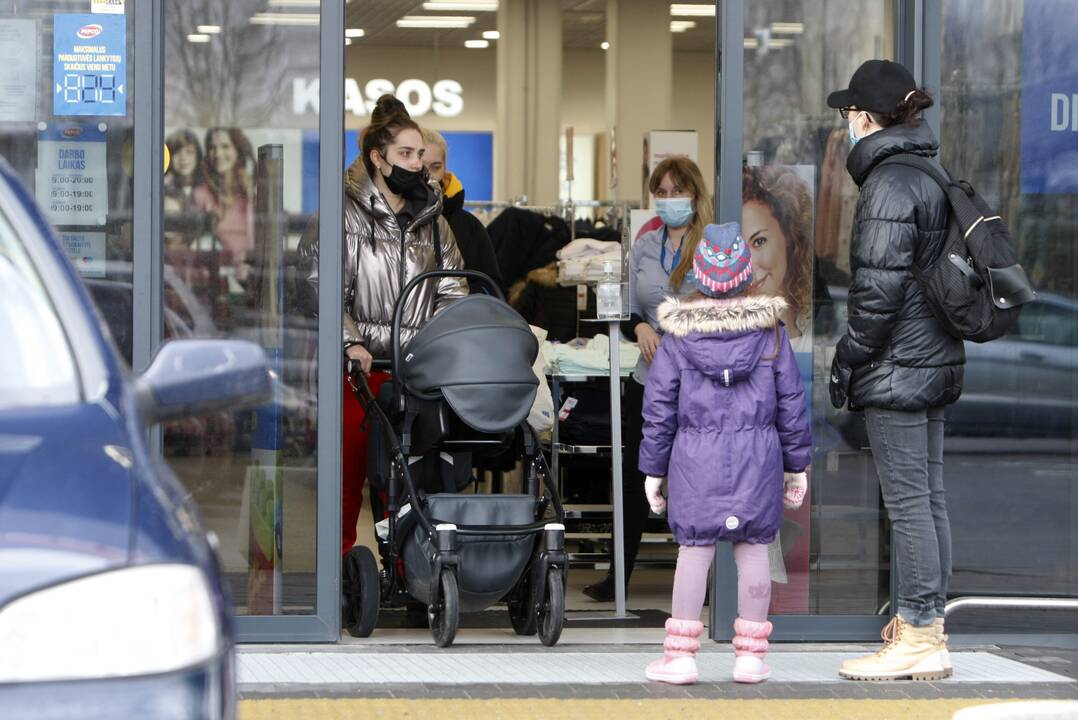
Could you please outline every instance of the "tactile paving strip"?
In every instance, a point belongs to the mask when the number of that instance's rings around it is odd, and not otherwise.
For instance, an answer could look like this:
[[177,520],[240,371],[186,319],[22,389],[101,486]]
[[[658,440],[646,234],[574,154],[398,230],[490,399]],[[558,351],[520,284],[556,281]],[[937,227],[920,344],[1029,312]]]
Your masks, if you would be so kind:
[[[244,652],[239,654],[239,684],[244,685],[279,684],[318,685],[340,684],[365,685],[413,683],[462,685],[479,684],[607,684],[644,682],[644,668],[659,653],[539,653],[450,653],[276,652],[272,653]],[[1037,683],[1072,682],[1069,678],[985,652],[951,652],[955,675],[941,683]],[[768,657],[773,680],[788,683],[845,683],[837,674],[840,663],[853,654],[833,652],[772,652]],[[724,682],[730,679],[734,658],[732,654],[708,653],[699,658],[701,682]]]

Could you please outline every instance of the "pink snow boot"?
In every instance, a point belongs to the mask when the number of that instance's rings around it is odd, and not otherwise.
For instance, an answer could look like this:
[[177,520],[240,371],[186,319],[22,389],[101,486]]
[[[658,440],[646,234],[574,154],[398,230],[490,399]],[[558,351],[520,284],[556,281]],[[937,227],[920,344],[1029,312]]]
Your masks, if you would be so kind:
[[758,683],[768,679],[771,673],[769,666],[764,662],[769,646],[768,639],[772,631],[772,625],[769,621],[759,622],[749,621],[739,617],[734,622],[735,635],[733,641],[736,657],[732,679],[740,683]]
[[673,684],[695,684],[698,680],[698,672],[694,657],[701,646],[699,638],[704,628],[703,622],[670,618],[665,623],[666,634],[663,658],[650,663],[646,669],[646,676],[648,680]]

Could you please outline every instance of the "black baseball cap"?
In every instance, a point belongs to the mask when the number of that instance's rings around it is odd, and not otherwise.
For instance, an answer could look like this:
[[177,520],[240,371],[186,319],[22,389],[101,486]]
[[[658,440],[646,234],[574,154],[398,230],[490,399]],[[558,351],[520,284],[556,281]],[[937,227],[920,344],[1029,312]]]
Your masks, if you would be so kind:
[[827,99],[828,106],[837,109],[851,107],[881,113],[890,113],[895,111],[900,103],[904,101],[910,92],[917,89],[917,85],[911,73],[903,65],[887,60],[874,60],[865,61],[854,73],[847,89],[832,92]]

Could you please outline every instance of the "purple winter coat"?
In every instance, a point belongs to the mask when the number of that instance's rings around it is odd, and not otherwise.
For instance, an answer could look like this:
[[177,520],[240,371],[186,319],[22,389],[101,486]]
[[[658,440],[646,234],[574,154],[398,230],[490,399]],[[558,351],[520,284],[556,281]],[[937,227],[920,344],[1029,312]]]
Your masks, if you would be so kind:
[[[782,519],[783,472],[803,472],[810,463],[811,449],[810,427],[801,379],[787,335],[778,322],[787,305],[781,298],[737,297],[730,299],[668,300],[659,307],[658,318],[666,333],[652,364],[644,395],[644,436],[640,451],[639,470],[647,475],[668,478],[668,521],[679,545],[712,545],[721,540],[765,544],[773,541]],[[776,356],[776,326],[780,326]]]

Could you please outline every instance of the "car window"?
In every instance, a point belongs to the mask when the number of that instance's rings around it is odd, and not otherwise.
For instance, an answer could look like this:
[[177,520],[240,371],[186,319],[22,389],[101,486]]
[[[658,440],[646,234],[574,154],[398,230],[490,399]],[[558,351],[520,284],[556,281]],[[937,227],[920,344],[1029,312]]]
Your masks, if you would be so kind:
[[6,219],[0,215],[0,358],[0,410],[4,408],[77,403],[81,396],[74,359],[62,325],[47,291],[32,263],[22,242]]
[[1074,312],[1064,307],[1060,307],[1042,302],[1034,302],[1023,307],[1014,333],[1012,337],[1017,340],[1069,347],[1074,347],[1076,343],[1076,327],[1078,320]]

